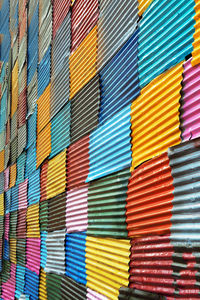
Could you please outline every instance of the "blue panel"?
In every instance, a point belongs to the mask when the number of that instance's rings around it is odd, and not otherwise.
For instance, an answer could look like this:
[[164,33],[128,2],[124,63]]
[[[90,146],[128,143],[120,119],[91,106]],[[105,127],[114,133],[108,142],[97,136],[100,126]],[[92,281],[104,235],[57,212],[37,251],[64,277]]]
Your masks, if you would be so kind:
[[17,265],[16,268],[16,283],[15,296],[16,298],[20,298],[21,294],[23,294],[25,283],[25,267],[23,267],[19,265]]
[[12,212],[18,210],[18,196],[19,186],[17,185],[11,188],[11,200],[10,211]]
[[56,155],[63,150],[69,146],[70,142],[70,130],[71,110],[71,102],[68,102],[60,111],[51,121],[51,157]]
[[10,208],[11,196],[11,189],[9,189],[9,190],[5,192],[5,212],[6,214],[10,212]]
[[17,162],[17,179],[16,183],[18,184],[24,182],[25,178],[25,174],[26,158],[26,153],[25,151],[18,157]]
[[189,1],[181,0],[180,1],[174,0],[154,0],[143,15],[143,16],[139,24],[139,68],[140,86],[143,87],[149,83],[153,79],[171,67],[184,60],[186,56],[192,52],[193,48],[192,44],[193,42],[194,26],[195,22],[193,18],[195,14],[194,8],[195,4],[195,0],[187,0]]
[[38,98],[42,95],[45,89],[48,85],[50,81],[51,71],[51,46],[50,46],[42,59],[38,67]]
[[47,257],[47,250],[46,243],[47,233],[46,231],[42,231],[41,234],[41,254],[40,263],[42,268],[45,269],[46,265]]
[[85,261],[86,247],[86,234],[85,232],[81,232],[79,233],[71,233],[66,235],[66,275],[72,278],[76,281],[80,283],[86,284],[86,265]]
[[39,276],[34,272],[33,272],[26,268],[25,275],[25,287],[24,291],[30,298],[30,300],[38,300],[39,280]]
[[136,31],[129,39],[120,50],[102,70],[100,73],[101,102],[100,111],[100,122],[104,122],[108,119],[114,114],[133,101],[137,97],[139,96],[140,90],[139,86],[138,63],[138,50],[137,52],[138,44],[138,31]]
[[37,107],[36,105],[34,112],[29,118],[27,122],[28,126],[27,127],[27,144],[26,148],[28,148],[33,144],[36,142],[37,134],[36,136],[37,132]]
[[36,203],[39,202],[40,198],[40,169],[38,169],[35,171],[29,176],[28,181],[28,205],[31,205]]
[[132,162],[131,153],[131,132],[130,125],[131,127],[130,118],[131,120],[130,111],[131,111],[130,106],[127,106],[118,113],[116,114],[108,121],[103,125],[101,125],[90,134],[89,153],[89,158],[90,162],[89,173],[88,177],[86,181],[87,182],[97,179],[129,167],[131,166],[131,160]]
[[30,146],[27,151],[26,169],[26,179],[28,176],[29,175],[36,170],[36,144],[34,144]]
[[3,257],[5,260],[9,260],[9,244],[8,240],[4,239],[4,253]]
[[31,43],[36,35],[37,36],[38,36],[39,24],[39,5],[38,3],[31,19],[30,25],[28,27],[28,44],[32,44]]

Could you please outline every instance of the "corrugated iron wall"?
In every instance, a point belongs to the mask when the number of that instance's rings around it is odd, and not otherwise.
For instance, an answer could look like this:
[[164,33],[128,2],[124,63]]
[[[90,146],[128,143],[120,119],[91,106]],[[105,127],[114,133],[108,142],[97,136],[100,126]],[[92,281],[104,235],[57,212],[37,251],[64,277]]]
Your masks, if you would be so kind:
[[0,0],[0,300],[39,300],[133,300],[146,299],[175,300],[200,299],[200,87],[200,0],[194,0],[32,0]]

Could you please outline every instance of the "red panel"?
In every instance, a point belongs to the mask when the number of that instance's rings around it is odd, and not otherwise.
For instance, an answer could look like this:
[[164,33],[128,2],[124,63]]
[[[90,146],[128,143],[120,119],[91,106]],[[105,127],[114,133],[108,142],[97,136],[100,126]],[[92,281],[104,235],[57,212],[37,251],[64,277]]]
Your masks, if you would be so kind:
[[72,52],[76,50],[77,48],[88,34],[91,30],[97,23],[99,15],[99,13],[98,0],[76,0],[75,3],[72,8]]
[[170,232],[171,223],[173,192],[174,189],[173,184],[173,179],[171,173],[171,169],[169,165],[169,159],[166,152],[161,155],[150,160],[139,167],[132,173],[128,186],[126,212],[126,218],[128,233],[130,237],[136,237],[151,234],[161,234]]
[[53,7],[53,39],[55,36],[57,31],[61,25],[68,12],[70,8],[71,2],[71,0],[54,0]]
[[83,186],[87,178],[89,171],[89,135],[86,136],[75,143],[69,146],[68,150],[67,161],[67,186],[68,190],[73,188]]

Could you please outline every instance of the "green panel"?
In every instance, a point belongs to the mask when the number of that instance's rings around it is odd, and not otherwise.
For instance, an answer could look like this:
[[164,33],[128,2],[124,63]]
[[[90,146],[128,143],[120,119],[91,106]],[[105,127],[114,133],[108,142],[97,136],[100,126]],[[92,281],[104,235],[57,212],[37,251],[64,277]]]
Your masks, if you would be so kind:
[[26,239],[18,239],[17,242],[16,254],[17,260],[17,264],[21,266],[25,267],[26,263]]
[[47,273],[47,279],[46,283],[47,289],[47,296],[48,300],[62,300],[61,287],[62,277],[60,275],[49,273]]
[[40,213],[39,211],[40,219],[40,231],[47,231],[48,229],[48,200],[46,200],[41,202],[40,203]]

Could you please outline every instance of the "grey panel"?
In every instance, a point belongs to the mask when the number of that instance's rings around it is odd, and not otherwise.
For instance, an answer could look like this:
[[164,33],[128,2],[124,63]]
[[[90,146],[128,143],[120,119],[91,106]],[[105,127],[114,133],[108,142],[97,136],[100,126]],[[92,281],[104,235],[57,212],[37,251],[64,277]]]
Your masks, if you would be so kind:
[[19,128],[18,131],[18,156],[22,153],[26,146],[27,135],[26,130],[26,124],[25,124]]
[[37,77],[37,71],[36,71],[28,87],[27,100],[28,107],[28,111],[27,118],[32,114],[33,114],[34,110],[36,106],[37,98],[37,84],[38,86]]

